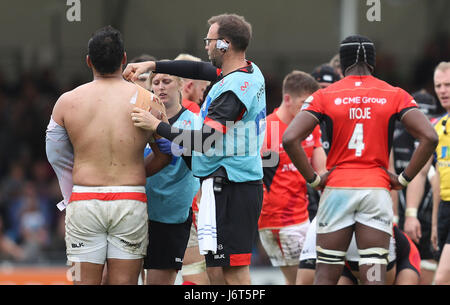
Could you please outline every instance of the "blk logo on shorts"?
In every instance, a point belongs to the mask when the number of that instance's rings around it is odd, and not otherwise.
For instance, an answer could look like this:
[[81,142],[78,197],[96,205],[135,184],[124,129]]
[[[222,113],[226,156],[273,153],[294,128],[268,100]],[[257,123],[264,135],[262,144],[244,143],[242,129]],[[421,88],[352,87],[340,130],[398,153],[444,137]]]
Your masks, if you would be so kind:
[[140,248],[141,244],[141,242],[137,243],[131,243],[125,240],[121,239],[119,240],[126,245],[128,247],[137,249]]
[[84,243],[81,242],[77,244],[73,243],[71,245],[72,248],[79,248],[84,247]]

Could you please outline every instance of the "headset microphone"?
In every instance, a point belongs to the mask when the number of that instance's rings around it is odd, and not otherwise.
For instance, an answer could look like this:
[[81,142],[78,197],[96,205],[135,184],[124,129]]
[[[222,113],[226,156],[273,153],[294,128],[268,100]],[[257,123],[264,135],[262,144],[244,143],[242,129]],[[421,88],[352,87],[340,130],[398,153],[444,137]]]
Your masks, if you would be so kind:
[[222,52],[226,52],[227,51],[229,47],[229,43],[225,42],[227,41],[221,40],[217,40],[216,47],[218,49],[222,51]]

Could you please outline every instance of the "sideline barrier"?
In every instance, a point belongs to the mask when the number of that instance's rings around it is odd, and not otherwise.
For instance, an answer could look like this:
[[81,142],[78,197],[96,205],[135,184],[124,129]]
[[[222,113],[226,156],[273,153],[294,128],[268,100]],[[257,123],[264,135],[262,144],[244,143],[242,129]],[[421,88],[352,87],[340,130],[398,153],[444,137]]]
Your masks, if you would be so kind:
[[70,279],[70,268],[61,266],[12,266],[0,266],[0,285],[72,285],[73,283]]

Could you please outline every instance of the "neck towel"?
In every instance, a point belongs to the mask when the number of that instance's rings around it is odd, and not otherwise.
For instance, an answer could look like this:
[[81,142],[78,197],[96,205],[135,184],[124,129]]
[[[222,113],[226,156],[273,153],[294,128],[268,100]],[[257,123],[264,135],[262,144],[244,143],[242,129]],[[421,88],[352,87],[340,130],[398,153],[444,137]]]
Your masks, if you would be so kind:
[[200,203],[198,218],[198,237],[200,254],[204,255],[211,251],[212,251],[214,255],[217,251],[217,242],[216,221],[215,198],[213,187],[214,179],[210,178],[204,180],[201,187],[202,193]]

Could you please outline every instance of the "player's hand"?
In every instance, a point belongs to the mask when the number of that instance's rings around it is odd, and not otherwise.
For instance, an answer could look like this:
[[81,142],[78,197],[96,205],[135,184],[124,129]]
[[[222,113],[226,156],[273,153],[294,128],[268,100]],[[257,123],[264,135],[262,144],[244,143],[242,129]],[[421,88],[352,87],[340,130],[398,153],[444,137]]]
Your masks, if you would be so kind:
[[404,231],[415,243],[419,244],[420,238],[422,237],[421,232],[421,226],[419,221],[416,217],[406,216],[405,219],[404,227]]
[[327,180],[332,171],[335,171],[333,170],[337,167],[333,167],[333,168],[326,172],[321,175],[320,176],[321,180],[319,186],[316,187],[317,190],[323,190],[325,188]]
[[158,126],[161,121],[151,114],[151,112],[148,112],[140,108],[135,107],[132,111],[131,116],[134,126],[147,130],[149,130],[153,132],[155,132]]
[[154,70],[156,65],[154,61],[146,61],[148,62],[134,63],[129,63],[123,72],[123,78],[129,81],[134,82],[138,80],[140,75]]
[[404,187],[398,180],[398,175],[395,174],[388,171],[386,168],[382,167],[381,167],[389,176],[391,188],[394,190],[400,190],[404,188]]

